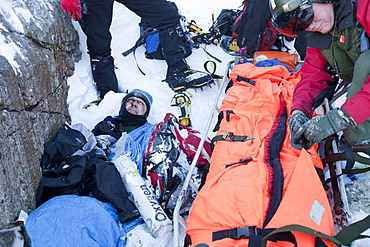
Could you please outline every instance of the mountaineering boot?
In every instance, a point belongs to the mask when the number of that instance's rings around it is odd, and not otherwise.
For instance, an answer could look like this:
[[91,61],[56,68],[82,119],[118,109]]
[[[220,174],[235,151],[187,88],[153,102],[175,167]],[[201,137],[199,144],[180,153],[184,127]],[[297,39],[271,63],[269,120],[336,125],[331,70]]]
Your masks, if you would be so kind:
[[168,66],[166,78],[165,80],[173,91],[178,92],[184,91],[189,88],[201,88],[212,83],[213,83],[213,79],[211,75],[205,72],[190,69],[190,68],[183,58],[182,60],[178,61],[175,65]]
[[162,52],[168,66],[167,73],[165,81],[169,84],[170,88],[177,92],[186,90],[188,88],[199,88],[209,84],[213,82],[213,78],[207,73],[190,69],[184,58],[190,54],[185,37],[179,26],[176,27],[170,27],[159,31],[159,35],[160,43],[162,48]]
[[91,58],[91,67],[94,81],[96,84],[97,90],[100,95],[101,100],[108,91],[118,92],[118,83],[116,75],[114,70],[115,70],[114,60],[112,56],[99,56],[97,57]]

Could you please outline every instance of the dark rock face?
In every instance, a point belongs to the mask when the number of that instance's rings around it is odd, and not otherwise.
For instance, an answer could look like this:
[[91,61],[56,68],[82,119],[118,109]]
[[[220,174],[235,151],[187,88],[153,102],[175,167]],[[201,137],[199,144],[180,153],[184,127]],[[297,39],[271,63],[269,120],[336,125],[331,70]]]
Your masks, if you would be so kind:
[[[66,77],[73,74],[74,64],[80,57],[78,35],[72,25],[70,17],[63,13],[59,5],[59,0],[4,0],[0,13],[0,109],[0,230],[13,227],[21,210],[30,213],[35,207],[35,194],[41,174],[40,167],[40,160],[43,153],[43,144],[51,139],[55,134],[61,124],[69,120],[67,101],[68,87]],[[0,246],[11,246],[13,238],[6,233],[0,233]]]

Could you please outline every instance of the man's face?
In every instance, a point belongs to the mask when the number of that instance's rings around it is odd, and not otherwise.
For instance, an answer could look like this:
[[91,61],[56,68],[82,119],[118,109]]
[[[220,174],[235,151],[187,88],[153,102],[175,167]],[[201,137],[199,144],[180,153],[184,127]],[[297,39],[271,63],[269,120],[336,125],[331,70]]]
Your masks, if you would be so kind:
[[144,115],[147,110],[147,108],[145,103],[142,99],[135,97],[131,97],[127,99],[125,103],[125,107],[128,112],[135,115]]
[[326,4],[320,3],[313,3],[313,6],[314,18],[312,22],[309,26],[309,27],[304,30],[309,31],[316,31],[324,34],[327,33],[332,30],[334,23],[334,7],[333,3],[324,3]]

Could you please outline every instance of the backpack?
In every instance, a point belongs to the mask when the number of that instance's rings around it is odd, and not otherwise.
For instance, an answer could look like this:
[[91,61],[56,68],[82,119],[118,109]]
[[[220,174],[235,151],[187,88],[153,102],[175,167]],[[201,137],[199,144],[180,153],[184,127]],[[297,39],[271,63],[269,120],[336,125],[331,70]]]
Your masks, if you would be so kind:
[[160,43],[158,30],[150,26],[143,18],[139,24],[140,30],[140,37],[143,37],[143,44],[145,48],[145,57],[149,59],[155,59],[164,60],[164,56],[163,56]]
[[268,21],[267,27],[266,28],[261,38],[260,43],[258,49],[260,51],[270,51],[278,37],[278,31],[273,26],[271,21]]
[[[265,51],[271,50],[275,44],[279,51],[285,45],[279,42],[279,36],[283,36],[273,27],[271,20],[271,14],[269,11],[268,0],[244,0],[242,10],[223,9],[217,18],[215,26],[221,35],[225,35],[223,39],[221,39],[221,47],[227,52],[236,55],[240,48],[243,48],[243,53],[246,53],[250,57],[252,57],[253,53],[258,50]],[[246,47],[246,51],[244,51],[245,47]]]
[[[142,45],[144,45],[145,49],[145,55],[147,59],[154,59],[163,60],[165,59],[162,50],[159,37],[159,33],[157,29],[153,27],[150,26],[149,23],[142,19],[140,23],[139,22],[140,32],[140,36],[139,40],[142,40]],[[185,34],[181,27],[177,27],[177,31],[180,37],[181,46],[180,44],[180,46],[185,48],[185,57],[188,57],[192,52],[192,47],[190,43],[186,40]]]
[[222,9],[221,12],[217,18],[215,23],[213,27],[210,28],[213,29],[218,29],[218,30],[221,35],[232,36],[233,34],[233,26],[238,17],[240,16],[241,10],[233,9]]

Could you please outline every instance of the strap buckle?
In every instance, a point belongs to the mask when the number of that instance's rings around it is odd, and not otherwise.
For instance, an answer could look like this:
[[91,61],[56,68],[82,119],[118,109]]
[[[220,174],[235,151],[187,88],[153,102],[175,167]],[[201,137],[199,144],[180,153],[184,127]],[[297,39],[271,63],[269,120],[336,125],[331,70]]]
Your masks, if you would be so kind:
[[228,134],[224,135],[223,136],[224,140],[231,141],[233,140],[234,136],[233,132],[228,132]]
[[254,139],[253,137],[243,136],[235,136],[233,132],[228,132],[228,134],[222,136],[224,140],[229,141],[239,141],[243,142],[248,140],[252,140]]
[[229,238],[237,240],[241,239],[245,239],[250,237],[250,235],[256,235],[258,234],[257,229],[255,226],[246,226],[246,227],[230,229],[228,230],[222,230],[217,232],[213,232],[213,236],[212,237],[213,241],[220,240],[225,238]]
[[239,228],[235,228],[236,232],[236,236],[233,238],[237,240],[239,239],[241,239],[250,238],[248,237],[252,234],[256,234],[256,227],[254,226],[246,226],[248,227]]

